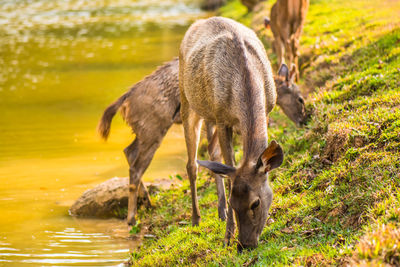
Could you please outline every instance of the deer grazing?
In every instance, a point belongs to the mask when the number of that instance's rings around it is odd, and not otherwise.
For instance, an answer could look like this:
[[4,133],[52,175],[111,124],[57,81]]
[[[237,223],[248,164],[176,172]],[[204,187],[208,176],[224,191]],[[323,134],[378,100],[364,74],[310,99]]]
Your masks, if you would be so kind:
[[178,59],[171,61],[159,68],[152,74],[136,84],[126,93],[113,103],[105,110],[98,127],[98,131],[103,138],[107,139],[110,131],[111,121],[116,112],[120,109],[123,118],[131,127],[136,136],[135,140],[127,147],[123,149],[129,165],[129,187],[128,210],[127,222],[131,225],[136,225],[135,217],[137,209],[137,197],[140,189],[146,190],[141,181],[142,175],[149,165],[155,153],[167,131],[175,122],[180,122],[180,116],[179,114],[180,104],[178,84]]
[[[235,231],[234,215],[238,224],[239,240],[238,249],[257,247],[259,237],[264,227],[272,200],[272,191],[268,184],[268,172],[280,166],[283,160],[283,150],[274,140],[268,146],[267,122],[268,114],[275,105],[277,95],[270,65],[264,47],[254,32],[241,24],[229,19],[217,17],[196,21],[186,33],[180,47],[179,62],[179,83],[181,102],[181,116],[183,124],[188,155],[187,170],[190,182],[192,201],[192,225],[198,225],[200,221],[200,213],[198,204],[196,183],[198,164],[209,169],[214,173],[228,175],[230,192],[225,239],[227,244]],[[226,164],[213,161],[196,161],[202,120],[215,123],[221,151]],[[240,129],[243,141],[243,159],[238,168],[234,168],[234,156],[232,142],[233,127]]]
[[[151,161],[154,154],[170,127],[175,123],[181,123],[180,114],[180,98],[178,82],[178,72],[179,68],[178,57],[162,66],[143,80],[134,85],[130,90],[113,103],[105,110],[98,127],[100,135],[106,140],[110,132],[111,122],[116,112],[120,109],[124,119],[136,134],[136,140],[124,150],[129,165],[130,187],[128,210],[128,223],[134,226],[137,206],[137,185]],[[277,87],[277,103],[289,118],[298,125],[303,123],[305,119],[305,111],[304,102],[299,90],[293,82],[293,72],[289,72],[287,65],[282,65],[278,73],[275,77],[275,83]],[[221,220],[226,220],[226,199],[224,181],[218,174],[213,174],[217,185],[218,203],[218,213]],[[209,142],[208,151],[211,160],[216,161],[220,160],[220,153],[217,140],[214,134],[214,127],[210,122],[207,126],[207,138]],[[139,190],[142,190],[147,205],[151,206],[150,198],[144,185],[140,182]]]
[[298,64],[299,50],[299,41],[302,31],[309,5],[309,0],[277,0],[271,9],[270,19],[266,18],[264,22],[267,29],[270,25],[274,38],[274,49],[278,59],[278,67],[285,61],[285,57],[289,66],[295,65],[296,77],[296,81],[299,79],[299,68]]

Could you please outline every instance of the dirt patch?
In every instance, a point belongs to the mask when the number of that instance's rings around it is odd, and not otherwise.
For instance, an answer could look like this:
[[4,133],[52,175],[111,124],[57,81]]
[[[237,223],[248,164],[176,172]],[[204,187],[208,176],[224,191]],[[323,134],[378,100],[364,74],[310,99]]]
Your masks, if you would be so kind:
[[171,188],[172,187],[180,187],[181,185],[181,183],[176,179],[172,179],[158,178],[151,182],[144,182],[144,183],[148,190],[150,194],[154,194],[159,191],[162,190],[167,190]]
[[302,261],[297,264],[309,267],[314,266],[325,266],[329,265],[330,261],[325,258],[322,254],[318,253],[306,257],[301,260]]
[[328,130],[325,136],[326,140],[326,146],[324,152],[324,158],[329,161],[333,162],[337,161],[344,152],[349,140],[349,136],[351,131],[349,128],[343,127],[339,124],[340,125],[334,124],[330,125],[329,124]]

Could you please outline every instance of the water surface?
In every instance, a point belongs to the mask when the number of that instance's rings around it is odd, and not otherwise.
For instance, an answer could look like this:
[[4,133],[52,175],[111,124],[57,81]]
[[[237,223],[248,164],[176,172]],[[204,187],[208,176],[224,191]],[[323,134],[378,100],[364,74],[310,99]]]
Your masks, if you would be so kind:
[[[177,56],[179,43],[185,31],[192,21],[206,15],[199,10],[197,2],[188,0],[111,0],[0,0],[0,263],[8,266],[35,265],[67,266],[74,265],[118,265],[126,259],[129,251],[137,243],[128,238],[128,230],[123,222],[116,220],[78,220],[68,216],[68,206],[87,189],[114,176],[127,177],[127,165],[122,151],[133,139],[132,133],[117,114],[112,126],[110,140],[106,143],[101,141],[95,131],[97,123],[105,107],[118,97],[133,84],[152,72],[156,66]],[[143,178],[149,180],[165,177],[184,170],[185,148],[181,126],[173,126]]]

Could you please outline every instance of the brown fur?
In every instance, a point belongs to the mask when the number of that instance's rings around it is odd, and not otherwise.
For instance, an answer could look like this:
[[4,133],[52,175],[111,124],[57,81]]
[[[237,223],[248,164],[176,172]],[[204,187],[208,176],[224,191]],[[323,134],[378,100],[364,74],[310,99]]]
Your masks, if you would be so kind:
[[259,4],[257,3],[261,1],[259,0],[241,0],[242,4],[248,8],[248,11],[252,11],[257,4]]
[[309,5],[309,0],[277,0],[271,9],[270,20],[266,18],[265,22],[266,26],[270,26],[274,36],[274,48],[278,58],[278,65],[280,66],[286,59],[289,66],[293,64],[296,66],[296,81],[299,77],[298,65],[299,49],[299,41],[302,31]]
[[[233,215],[238,222],[239,236],[239,248],[256,246],[268,214],[268,210],[272,200],[272,193],[267,181],[266,166],[270,165],[272,170],[281,164],[283,157],[282,149],[277,145],[270,157],[260,157],[268,146],[267,123],[267,116],[275,105],[276,99],[276,92],[270,64],[263,46],[253,31],[242,25],[232,20],[219,17],[214,17],[206,20],[199,20],[190,27],[181,43],[179,65],[179,85],[181,96],[181,116],[184,128],[188,155],[187,171],[190,180],[192,200],[192,224],[197,225],[200,221],[200,213],[198,204],[196,183],[198,167],[196,163],[201,124],[203,119],[216,125],[219,143],[223,157],[227,165],[216,162],[201,161],[197,162],[218,174],[228,174],[231,178],[230,186],[231,190],[228,213],[228,219],[225,239],[228,243],[235,229]],[[233,126],[238,126],[243,138],[243,161],[237,169],[233,167],[234,163],[232,140]]]
[[201,8],[205,10],[214,10],[222,6],[225,2],[225,0],[203,0],[202,5],[201,3]]

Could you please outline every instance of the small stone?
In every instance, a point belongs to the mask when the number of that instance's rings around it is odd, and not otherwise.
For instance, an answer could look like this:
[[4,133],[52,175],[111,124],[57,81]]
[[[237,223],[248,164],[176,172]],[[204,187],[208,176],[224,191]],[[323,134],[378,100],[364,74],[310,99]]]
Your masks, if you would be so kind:
[[321,161],[325,164],[328,165],[332,165],[332,161],[329,160],[325,158]]
[[283,229],[280,231],[286,234],[290,234],[294,232],[293,228],[289,227],[287,227]]

